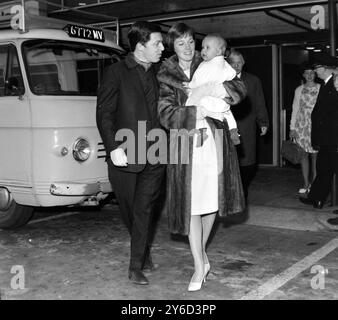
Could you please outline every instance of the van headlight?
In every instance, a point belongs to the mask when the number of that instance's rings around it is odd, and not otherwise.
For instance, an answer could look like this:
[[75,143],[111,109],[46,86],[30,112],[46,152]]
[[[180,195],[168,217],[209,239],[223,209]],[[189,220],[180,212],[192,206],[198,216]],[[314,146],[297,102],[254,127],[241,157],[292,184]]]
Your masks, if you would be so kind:
[[86,161],[89,157],[91,152],[90,146],[88,141],[82,138],[80,138],[76,140],[73,148],[73,155],[74,159],[80,162]]

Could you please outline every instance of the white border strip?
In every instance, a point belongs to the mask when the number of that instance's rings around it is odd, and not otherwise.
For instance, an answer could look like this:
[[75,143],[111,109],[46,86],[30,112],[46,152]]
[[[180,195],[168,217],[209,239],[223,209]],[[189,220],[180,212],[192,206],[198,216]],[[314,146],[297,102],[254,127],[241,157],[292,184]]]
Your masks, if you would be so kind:
[[309,268],[318,261],[323,258],[338,247],[338,236],[329,242],[325,245],[300,261],[296,263],[289,268],[272,278],[262,285],[257,289],[253,290],[247,294],[240,298],[240,300],[260,300],[267,296],[282,286],[289,281],[294,278],[300,273]]

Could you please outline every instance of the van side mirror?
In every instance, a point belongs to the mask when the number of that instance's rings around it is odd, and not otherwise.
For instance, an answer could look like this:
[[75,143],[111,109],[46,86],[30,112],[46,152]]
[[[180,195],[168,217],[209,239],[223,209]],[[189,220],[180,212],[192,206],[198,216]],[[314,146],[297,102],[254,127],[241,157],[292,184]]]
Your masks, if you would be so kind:
[[19,86],[18,79],[15,77],[11,77],[7,79],[5,83],[6,83],[6,88],[14,95],[20,96],[19,97],[19,99],[22,99],[22,94],[20,88],[19,90]]

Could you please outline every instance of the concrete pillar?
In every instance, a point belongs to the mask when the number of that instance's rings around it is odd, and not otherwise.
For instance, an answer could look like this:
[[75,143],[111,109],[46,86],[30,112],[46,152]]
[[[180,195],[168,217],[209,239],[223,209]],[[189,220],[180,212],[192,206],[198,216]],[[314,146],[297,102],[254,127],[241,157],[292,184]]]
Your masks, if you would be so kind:
[[330,53],[332,56],[336,56],[336,34],[337,20],[336,1],[337,0],[329,0],[328,8],[329,10],[329,19],[330,39]]
[[[329,18],[330,40],[330,52],[331,56],[335,57],[336,55],[336,35],[337,19],[336,0],[329,0],[328,6],[329,12]],[[335,174],[334,175],[332,180],[331,197],[332,206],[335,206],[337,202],[337,178]]]

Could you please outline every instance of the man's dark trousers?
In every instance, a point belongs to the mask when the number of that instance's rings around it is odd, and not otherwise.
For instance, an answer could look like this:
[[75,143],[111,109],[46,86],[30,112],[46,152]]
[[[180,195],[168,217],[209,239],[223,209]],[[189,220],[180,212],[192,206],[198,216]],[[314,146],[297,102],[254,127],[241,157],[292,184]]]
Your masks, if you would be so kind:
[[330,146],[321,146],[318,153],[316,166],[317,170],[317,175],[311,187],[311,190],[309,194],[309,198],[316,201],[325,201],[330,192],[333,173],[337,173],[335,174],[338,175],[338,147]]
[[255,175],[257,169],[257,165],[256,164],[252,164],[254,165],[240,166],[240,170],[243,188],[244,194],[246,200],[248,197],[248,190],[251,183]]
[[165,165],[152,165],[147,163],[143,170],[139,172],[128,172],[120,170],[110,162],[108,165],[109,179],[111,183],[117,199],[123,220],[127,227],[131,237],[131,241],[130,270],[141,270],[149,252],[150,241],[152,234],[153,211],[160,194],[162,182],[165,170]]

